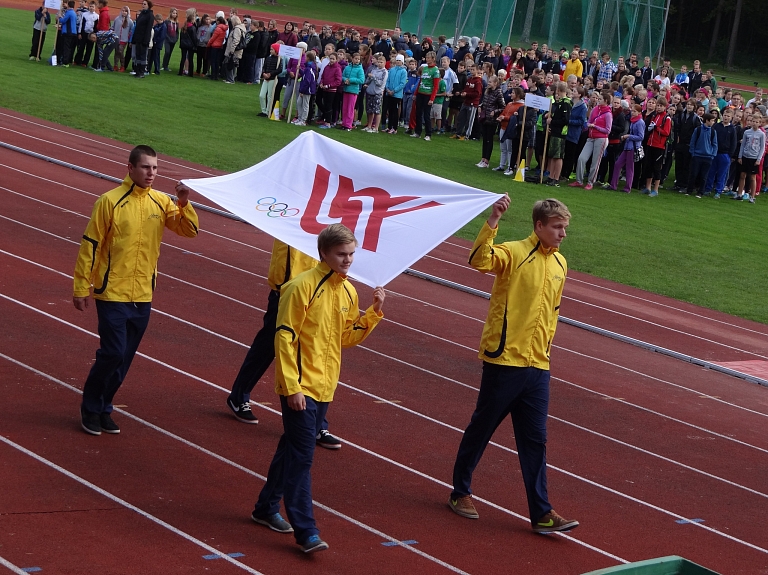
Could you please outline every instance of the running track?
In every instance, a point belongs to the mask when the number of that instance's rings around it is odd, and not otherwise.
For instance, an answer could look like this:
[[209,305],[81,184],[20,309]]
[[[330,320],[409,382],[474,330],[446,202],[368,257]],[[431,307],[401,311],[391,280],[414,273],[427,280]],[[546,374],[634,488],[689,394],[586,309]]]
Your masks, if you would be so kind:
[[[201,234],[195,241],[166,234],[152,321],[119,399],[121,436],[89,437],[78,428],[78,394],[97,347],[95,312],[79,313],[71,306],[71,276],[79,241],[96,195],[113,186],[96,178],[0,148],[0,385],[5,407],[0,425],[0,573],[38,566],[44,573],[452,573],[580,573],[625,562],[676,553],[724,574],[768,573],[768,540],[760,520],[768,500],[768,400],[765,388],[560,324],[553,357],[549,434],[550,492],[555,509],[582,522],[568,535],[541,536],[531,533],[510,423],[502,424],[476,472],[474,486],[481,520],[469,521],[453,515],[446,506],[454,454],[475,402],[481,366],[475,354],[487,301],[406,275],[389,284],[385,320],[363,346],[346,351],[341,383],[329,415],[332,430],[346,441],[340,452],[318,451],[313,473],[318,525],[332,549],[314,557],[302,557],[292,539],[251,523],[249,516],[281,431],[271,374],[254,390],[259,426],[242,426],[229,415],[223,400],[259,323],[268,290],[265,282],[271,238],[243,224],[201,211]],[[717,362],[761,362],[768,357],[768,329],[764,326],[571,272],[562,307],[563,315]],[[129,146],[1,110],[0,140],[122,178]],[[467,242],[453,238],[416,264],[415,268],[488,291],[491,279],[466,268]],[[162,156],[158,189],[169,190],[179,177],[198,177],[213,170]],[[370,300],[370,289],[358,285],[362,303]]]

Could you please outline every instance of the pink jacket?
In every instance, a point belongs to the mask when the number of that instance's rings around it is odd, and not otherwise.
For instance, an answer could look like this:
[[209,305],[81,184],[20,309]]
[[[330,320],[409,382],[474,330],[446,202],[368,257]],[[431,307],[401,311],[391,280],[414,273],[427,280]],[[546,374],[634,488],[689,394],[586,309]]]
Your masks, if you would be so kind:
[[342,73],[341,66],[337,63],[333,65],[329,64],[325,66],[319,82],[320,86],[327,92],[334,92],[338,90],[342,80]]
[[611,107],[607,105],[603,105],[601,106],[596,106],[592,111],[588,123],[596,126],[593,128],[589,128],[588,138],[607,138],[611,130],[613,117]]

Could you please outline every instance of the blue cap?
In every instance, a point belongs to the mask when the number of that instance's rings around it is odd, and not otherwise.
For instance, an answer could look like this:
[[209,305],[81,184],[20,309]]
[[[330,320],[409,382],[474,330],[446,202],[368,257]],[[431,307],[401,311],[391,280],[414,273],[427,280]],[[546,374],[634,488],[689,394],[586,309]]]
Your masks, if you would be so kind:
[[410,50],[406,50],[405,52],[408,57],[412,57],[413,56],[413,52]]

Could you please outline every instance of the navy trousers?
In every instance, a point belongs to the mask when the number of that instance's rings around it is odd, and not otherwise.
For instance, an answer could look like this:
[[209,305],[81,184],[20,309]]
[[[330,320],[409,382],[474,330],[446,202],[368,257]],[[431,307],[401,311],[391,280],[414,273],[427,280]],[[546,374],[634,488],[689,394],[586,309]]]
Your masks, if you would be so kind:
[[280,500],[284,498],[285,506],[288,519],[294,529],[294,536],[299,544],[305,543],[310,536],[319,534],[313,514],[311,487],[311,470],[316,441],[316,436],[320,429],[329,405],[327,402],[318,402],[307,396],[305,411],[295,411],[288,406],[286,396],[280,396],[284,432],[279,441],[277,449],[269,468],[267,480],[259,496],[254,512],[256,516],[263,517],[278,513],[280,509]]
[[151,302],[137,303],[113,302],[96,300],[100,346],[96,353],[96,360],[90,371],[83,390],[82,407],[85,412],[94,413],[111,413],[113,409],[112,401],[124,379],[147,327],[151,310]]
[[452,498],[472,494],[470,486],[473,473],[496,429],[507,415],[511,415],[522,473],[527,496],[530,520],[536,522],[553,508],[548,502],[546,471],[546,423],[548,408],[550,371],[533,368],[510,367],[484,363],[480,390],[475,411],[460,443],[454,469]]

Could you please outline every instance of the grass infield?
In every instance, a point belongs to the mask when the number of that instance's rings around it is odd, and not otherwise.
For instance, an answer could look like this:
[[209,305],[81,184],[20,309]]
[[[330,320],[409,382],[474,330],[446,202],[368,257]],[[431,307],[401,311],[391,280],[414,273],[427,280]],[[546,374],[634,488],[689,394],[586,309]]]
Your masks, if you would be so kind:
[[[565,187],[551,188],[515,182],[498,172],[474,167],[480,158],[481,142],[460,142],[436,135],[430,143],[404,136],[323,130],[322,134],[383,158],[482,189],[511,195],[512,206],[500,224],[499,240],[520,239],[531,233],[530,209],[537,199],[554,196],[566,203],[574,216],[562,251],[573,269],[754,320],[768,322],[768,300],[760,293],[768,283],[768,268],[764,259],[768,246],[764,227],[767,197],[760,196],[755,205],[729,200],[698,199],[663,190],[657,198],[599,190],[587,191]],[[4,31],[0,49],[0,106],[129,143],[150,145],[164,153],[228,171],[243,169],[271,155],[293,139],[303,129],[259,117],[258,86],[236,85],[168,74],[138,80],[127,74],[98,73],[82,68],[61,68],[28,61],[33,12],[0,8]],[[483,213],[457,234],[472,240],[486,217]],[[48,37],[45,55],[50,55],[53,35]],[[171,69],[178,70],[178,54],[174,53]],[[498,144],[490,165],[498,164]]]

